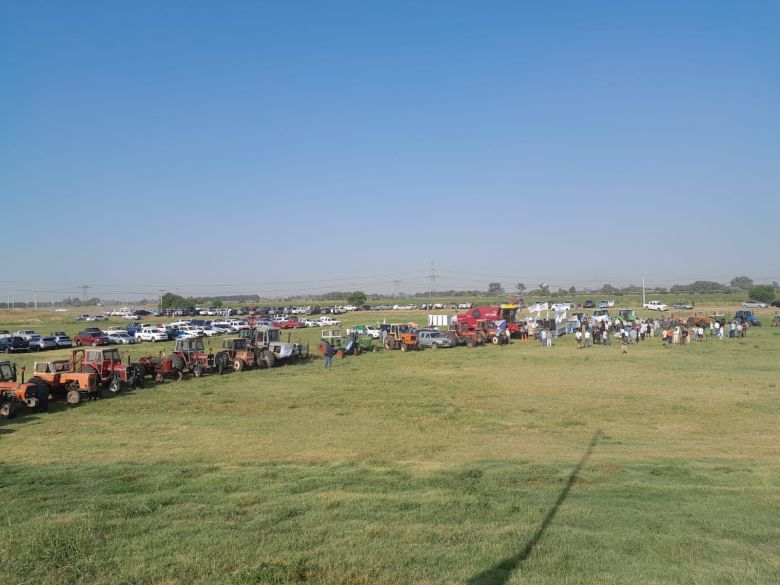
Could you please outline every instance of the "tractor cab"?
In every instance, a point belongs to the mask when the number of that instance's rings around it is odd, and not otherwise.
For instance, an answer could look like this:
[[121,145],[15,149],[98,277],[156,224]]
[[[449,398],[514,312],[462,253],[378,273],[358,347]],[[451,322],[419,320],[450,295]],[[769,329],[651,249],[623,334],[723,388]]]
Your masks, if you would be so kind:
[[67,360],[56,360],[48,362],[35,362],[34,367],[34,373],[54,374],[67,372],[71,372],[71,363]]
[[244,351],[250,349],[246,338],[229,338],[224,340],[223,339],[222,349],[230,350],[235,351]]
[[8,361],[0,362],[0,382],[11,382],[15,383],[17,380],[17,372],[15,364],[10,364],[12,363]]
[[177,340],[175,348],[175,353],[204,353],[205,349],[201,338],[192,338],[188,339],[181,339]]

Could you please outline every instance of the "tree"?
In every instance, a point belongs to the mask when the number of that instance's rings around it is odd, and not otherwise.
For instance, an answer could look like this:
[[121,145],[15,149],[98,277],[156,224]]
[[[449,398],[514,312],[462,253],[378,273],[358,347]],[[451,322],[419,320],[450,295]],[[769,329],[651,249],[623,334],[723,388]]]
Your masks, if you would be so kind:
[[734,288],[738,288],[747,290],[749,288],[753,285],[753,280],[746,276],[740,276],[733,278],[730,282],[730,286]]
[[502,285],[498,282],[489,283],[487,292],[488,294],[497,295],[503,294],[504,292]]
[[765,303],[769,303],[773,301],[775,297],[775,288],[771,285],[758,285],[752,286],[748,289],[748,297]]
[[354,306],[360,306],[365,305],[367,300],[367,294],[361,291],[354,291],[349,294],[346,298],[347,303]]
[[538,285],[539,289],[543,295],[549,295],[549,284],[547,283],[541,283]]
[[601,288],[599,292],[603,293],[604,294],[614,294],[618,292],[619,292],[619,290],[613,286],[609,284],[604,284]]
[[168,292],[162,296],[160,304],[160,308],[183,308],[192,306],[194,303],[187,299],[178,295]]
[[576,288],[575,286],[571,286],[568,290],[569,294],[576,294]]
[[515,286],[517,293],[522,295],[526,289],[526,285],[522,282],[518,282]]

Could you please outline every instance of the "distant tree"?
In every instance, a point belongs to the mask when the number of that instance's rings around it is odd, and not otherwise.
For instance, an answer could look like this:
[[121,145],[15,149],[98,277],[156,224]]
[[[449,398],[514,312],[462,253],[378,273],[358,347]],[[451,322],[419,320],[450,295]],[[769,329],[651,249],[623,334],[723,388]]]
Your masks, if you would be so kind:
[[183,308],[192,306],[194,304],[192,301],[178,295],[168,292],[163,295],[160,304],[160,308]]
[[576,294],[576,287],[574,286],[570,286],[568,290],[568,293],[574,295],[572,294]]
[[746,276],[739,276],[734,278],[730,282],[730,286],[734,288],[738,288],[746,290],[754,284],[752,279]]
[[780,290],[780,283],[776,282],[778,281],[773,281],[772,284],[776,291],[779,290]]
[[500,282],[489,282],[487,293],[490,295],[497,295],[504,294],[504,290]]
[[538,285],[540,292],[541,290],[541,294],[545,295],[549,295],[549,284],[547,283],[541,283]]
[[670,292],[674,293],[693,292],[699,293],[718,292],[724,292],[728,289],[726,286],[716,282],[710,281],[696,281],[690,284],[684,285],[675,284],[670,288]]
[[223,307],[223,303],[221,300],[217,299],[211,301],[211,305],[212,307],[216,307],[218,308]]
[[367,294],[361,291],[352,291],[346,298],[347,303],[354,306],[360,306],[365,305],[367,300]]
[[600,293],[605,294],[614,294],[620,291],[619,290],[619,289],[609,284],[604,284],[599,291]]
[[515,286],[517,293],[522,295],[525,291],[526,290],[526,286],[523,282],[518,282]]
[[748,288],[748,296],[751,298],[765,303],[769,303],[773,301],[775,297],[775,288],[771,285],[758,285]]

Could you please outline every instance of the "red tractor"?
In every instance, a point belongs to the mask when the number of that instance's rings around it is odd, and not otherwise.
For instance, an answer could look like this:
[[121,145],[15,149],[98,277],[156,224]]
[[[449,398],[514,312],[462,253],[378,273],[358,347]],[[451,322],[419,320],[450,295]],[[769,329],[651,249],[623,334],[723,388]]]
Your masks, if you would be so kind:
[[178,339],[175,348],[167,358],[170,359],[172,368],[181,371],[191,372],[194,377],[200,377],[207,372],[211,373],[215,372],[217,368],[215,356],[211,349],[207,352],[205,351],[202,338],[192,338],[190,339]]
[[143,387],[144,369],[140,364],[123,364],[119,351],[115,348],[100,349],[96,348],[89,349],[72,350],[71,363],[71,371],[76,372],[97,373],[99,384],[107,386],[108,390],[113,393],[118,392],[124,383],[132,387]]
[[458,321],[451,324],[448,330],[445,334],[452,340],[454,347],[460,344],[464,344],[468,347],[473,347],[484,344],[486,339],[474,329],[470,329],[467,322]]
[[477,321],[481,320],[496,321],[506,320],[507,324],[507,328],[511,335],[519,334],[523,321],[517,321],[517,315],[520,305],[514,304],[503,304],[499,306],[485,306],[473,307],[464,313],[458,314],[456,319],[458,323],[466,323],[469,329],[473,330],[477,329]]

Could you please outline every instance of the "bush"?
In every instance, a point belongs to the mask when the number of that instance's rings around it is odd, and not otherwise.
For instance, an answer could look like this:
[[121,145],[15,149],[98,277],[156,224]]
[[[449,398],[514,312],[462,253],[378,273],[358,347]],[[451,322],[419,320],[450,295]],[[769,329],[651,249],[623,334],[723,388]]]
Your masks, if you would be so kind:
[[769,303],[773,301],[775,297],[775,288],[771,285],[756,285],[758,286],[753,286],[748,289],[748,294],[750,299],[754,299],[765,303]]

